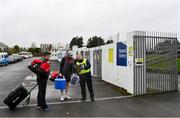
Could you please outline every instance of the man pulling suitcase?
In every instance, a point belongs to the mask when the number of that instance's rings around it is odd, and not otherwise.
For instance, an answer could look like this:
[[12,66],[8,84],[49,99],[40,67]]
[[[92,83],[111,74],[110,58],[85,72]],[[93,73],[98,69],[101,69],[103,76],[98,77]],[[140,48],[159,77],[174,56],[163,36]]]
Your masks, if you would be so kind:
[[[50,70],[50,65],[48,61],[49,61],[50,54],[49,52],[45,52],[43,57],[38,61],[38,59],[34,60],[28,68],[33,72],[37,74],[37,84],[35,86],[34,85],[30,91],[26,90],[23,85],[18,86],[16,89],[15,89],[4,99],[4,103],[11,109],[15,109],[25,98],[27,98],[26,101],[27,105],[29,103],[31,91],[37,86],[38,86],[38,88],[37,103],[38,105],[36,106],[44,111],[45,111],[49,110],[48,106],[47,106],[45,98],[46,94],[46,90],[47,82],[49,76]],[[38,63],[33,63],[36,62]]]
[[37,107],[38,109],[42,109],[44,111],[50,110],[47,104],[46,105],[46,101],[45,96],[46,98],[46,93],[47,81],[50,73],[50,69],[49,58],[51,54],[50,52],[45,52],[43,57],[40,59],[44,62],[43,63],[41,66],[42,69],[40,69],[41,73],[40,71],[41,74],[37,75],[38,92],[37,99]]

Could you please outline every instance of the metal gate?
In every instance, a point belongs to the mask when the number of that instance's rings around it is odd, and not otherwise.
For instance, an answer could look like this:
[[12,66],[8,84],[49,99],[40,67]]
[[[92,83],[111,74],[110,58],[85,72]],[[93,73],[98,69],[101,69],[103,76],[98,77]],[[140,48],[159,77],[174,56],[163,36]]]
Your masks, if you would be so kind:
[[135,62],[134,71],[134,94],[136,95],[149,94],[167,92],[178,90],[178,81],[176,61],[177,53],[177,35],[173,33],[150,32],[143,31],[136,31],[134,37],[133,35],[134,55],[134,64]]
[[100,49],[98,50],[94,50],[93,53],[93,76],[100,78],[102,77],[102,50]]

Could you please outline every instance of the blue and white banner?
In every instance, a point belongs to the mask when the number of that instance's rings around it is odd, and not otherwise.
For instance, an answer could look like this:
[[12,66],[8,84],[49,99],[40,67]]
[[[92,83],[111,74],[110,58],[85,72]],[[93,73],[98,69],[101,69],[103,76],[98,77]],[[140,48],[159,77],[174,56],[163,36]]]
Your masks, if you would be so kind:
[[127,45],[121,42],[118,42],[117,45],[117,57],[116,55],[117,59],[116,57],[117,61],[117,66],[127,66]]

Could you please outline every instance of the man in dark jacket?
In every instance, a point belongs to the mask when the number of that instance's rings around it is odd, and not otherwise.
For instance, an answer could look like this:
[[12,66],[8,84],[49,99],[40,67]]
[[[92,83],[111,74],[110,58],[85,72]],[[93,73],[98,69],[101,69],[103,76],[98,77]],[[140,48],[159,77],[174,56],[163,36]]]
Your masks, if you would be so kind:
[[69,50],[66,56],[62,58],[60,65],[60,74],[61,74],[65,77],[66,81],[66,88],[65,95],[63,95],[63,90],[61,90],[61,96],[60,100],[62,101],[65,99],[63,98],[71,99],[71,97],[69,95],[69,87],[71,79],[71,77],[74,71],[74,58],[72,56],[72,52],[70,51]]
[[91,101],[94,101],[94,94],[93,90],[92,79],[90,67],[91,67],[90,62],[86,59],[83,58],[81,54],[78,54],[77,56],[76,65],[76,69],[78,74],[80,78],[80,83],[82,98],[81,100],[83,101],[86,100],[86,83],[89,91]]
[[46,98],[46,93],[47,81],[49,76],[50,70],[49,58],[51,54],[50,52],[45,52],[43,57],[40,59],[42,60],[44,64],[48,65],[48,68],[46,68],[46,71],[41,73],[41,75],[38,75],[37,78],[38,89],[37,102],[37,106],[38,108],[43,110],[44,111],[49,110],[48,105],[47,107],[45,96]]

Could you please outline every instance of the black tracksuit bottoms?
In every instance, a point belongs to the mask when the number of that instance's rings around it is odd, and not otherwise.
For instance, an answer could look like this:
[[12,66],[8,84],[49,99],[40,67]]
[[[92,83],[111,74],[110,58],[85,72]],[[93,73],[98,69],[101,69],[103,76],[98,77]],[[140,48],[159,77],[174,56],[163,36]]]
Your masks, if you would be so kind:
[[41,78],[37,78],[38,89],[37,102],[37,106],[43,108],[43,109],[47,108],[46,100],[45,96],[46,98],[46,91],[47,83],[47,79]]
[[82,98],[85,99],[86,99],[86,83],[89,91],[89,93],[91,98],[94,98],[94,95],[92,81],[92,77],[88,75],[90,74],[88,73],[84,74],[81,74],[79,75],[80,79],[80,83]]

